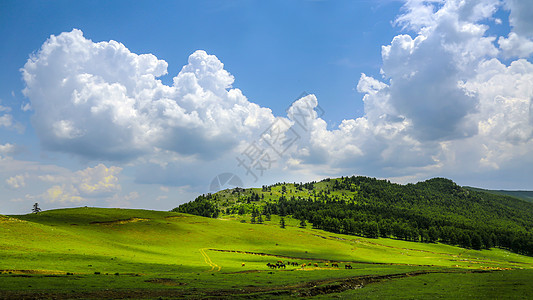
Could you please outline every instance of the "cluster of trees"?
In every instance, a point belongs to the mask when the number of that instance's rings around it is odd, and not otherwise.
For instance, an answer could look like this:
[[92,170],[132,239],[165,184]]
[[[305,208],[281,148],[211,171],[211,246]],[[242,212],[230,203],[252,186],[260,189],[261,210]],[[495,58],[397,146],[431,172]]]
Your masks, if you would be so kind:
[[[254,207],[252,211],[251,218],[250,222],[253,224],[261,224],[263,223],[263,219],[262,215],[258,210],[258,209]],[[266,216],[265,216],[268,221],[270,220],[270,215]]]
[[257,202],[264,198],[264,194],[261,195],[261,197],[256,193],[252,193],[250,196],[246,197],[245,198],[245,202],[249,204],[253,201],[253,202]]
[[302,189],[312,190],[314,189],[314,185],[317,183],[314,181],[306,183],[294,183],[295,188],[300,191],[304,190]]
[[175,208],[171,211],[190,214],[207,217],[213,218],[217,218],[220,214],[220,210],[215,200],[213,195],[209,193],[210,194],[198,196],[195,200],[181,205]]

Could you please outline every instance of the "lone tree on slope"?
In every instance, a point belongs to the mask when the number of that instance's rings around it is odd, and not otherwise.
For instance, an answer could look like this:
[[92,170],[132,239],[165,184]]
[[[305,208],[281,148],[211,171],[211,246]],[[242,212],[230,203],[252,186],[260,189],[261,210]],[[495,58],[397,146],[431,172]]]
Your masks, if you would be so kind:
[[41,208],[40,210],[39,205],[40,204],[36,203],[33,205],[32,212],[32,213],[36,213],[34,214],[41,212]]

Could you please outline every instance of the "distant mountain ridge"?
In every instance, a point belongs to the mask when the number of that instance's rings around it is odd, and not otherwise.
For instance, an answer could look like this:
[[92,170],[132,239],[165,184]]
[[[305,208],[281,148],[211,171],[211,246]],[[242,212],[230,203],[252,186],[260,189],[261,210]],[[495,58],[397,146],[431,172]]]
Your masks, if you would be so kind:
[[520,199],[526,201],[533,203],[533,191],[517,190],[489,190],[480,188],[465,186],[465,188],[472,190],[489,193],[497,195],[501,195],[515,197]]
[[474,249],[490,248],[495,246],[511,250],[521,254],[533,255],[533,203],[506,194],[502,195],[472,188],[461,187],[447,178],[435,178],[414,184],[400,185],[384,180],[360,176],[351,176],[306,183],[279,183],[259,188],[237,188],[224,190],[213,194],[202,195],[193,201],[179,206],[175,211],[217,218],[221,215],[249,215],[251,223],[260,222],[271,215],[288,216],[300,220],[303,224],[310,223],[315,228],[333,232],[374,238],[379,237],[393,238],[419,242],[439,242]]

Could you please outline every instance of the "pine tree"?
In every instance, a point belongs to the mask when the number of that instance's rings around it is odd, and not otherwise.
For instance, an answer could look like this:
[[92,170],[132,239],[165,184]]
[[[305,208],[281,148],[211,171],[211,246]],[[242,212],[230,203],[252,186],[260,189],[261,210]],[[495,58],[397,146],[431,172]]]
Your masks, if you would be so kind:
[[36,203],[33,205],[32,212],[33,213],[37,213],[41,212],[41,208],[40,210],[39,205],[40,204]]
[[285,224],[286,226],[285,221],[284,217],[281,217],[280,222],[280,228],[286,229],[285,228]]

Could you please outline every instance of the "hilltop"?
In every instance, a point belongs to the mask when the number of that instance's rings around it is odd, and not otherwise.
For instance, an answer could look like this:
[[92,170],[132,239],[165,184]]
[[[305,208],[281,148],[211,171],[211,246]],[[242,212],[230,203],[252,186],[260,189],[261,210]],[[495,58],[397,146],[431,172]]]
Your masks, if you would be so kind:
[[273,185],[247,189],[237,188],[221,191],[217,193],[199,196],[195,201],[180,206],[174,210],[210,217],[229,215],[251,216],[248,221],[253,223],[267,218],[271,215],[290,216],[317,228],[332,232],[373,238],[382,237],[402,239],[408,241],[432,243],[439,242],[474,249],[505,248],[521,254],[533,255],[533,204],[513,197],[464,188],[445,178],[436,178],[414,184],[401,185],[373,178],[351,176],[306,183],[278,183]]

